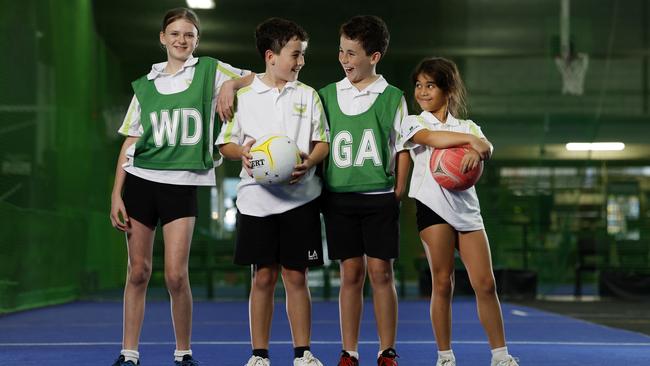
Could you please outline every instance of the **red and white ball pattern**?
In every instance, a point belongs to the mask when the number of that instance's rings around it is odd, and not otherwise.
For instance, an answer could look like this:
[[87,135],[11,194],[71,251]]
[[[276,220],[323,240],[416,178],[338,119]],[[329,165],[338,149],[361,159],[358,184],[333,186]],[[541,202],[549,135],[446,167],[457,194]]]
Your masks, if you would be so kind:
[[467,189],[476,184],[480,178],[483,170],[483,164],[482,160],[474,169],[461,174],[461,163],[465,153],[471,148],[467,146],[454,147],[445,149],[435,149],[431,155],[430,164],[430,170],[432,175],[436,182],[446,189],[456,191],[462,191]]

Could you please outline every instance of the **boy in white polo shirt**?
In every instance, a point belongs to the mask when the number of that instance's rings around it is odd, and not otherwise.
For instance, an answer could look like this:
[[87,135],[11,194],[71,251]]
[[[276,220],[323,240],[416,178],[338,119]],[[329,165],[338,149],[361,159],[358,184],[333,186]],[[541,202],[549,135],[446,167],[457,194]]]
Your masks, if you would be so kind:
[[[250,296],[250,327],[253,352],[247,366],[270,366],[268,352],[275,286],[278,276],[282,276],[287,298],[287,310],[294,346],[294,366],[323,366],[310,351],[311,313],[310,293],[307,284],[307,268],[323,264],[318,199],[322,185],[319,177],[314,175],[315,167],[329,154],[328,127],[319,97],[315,90],[297,81],[298,74],[303,65],[308,36],[300,26],[288,20],[271,17],[256,28],[256,42],[258,50],[265,61],[266,71],[255,78],[252,84],[237,92],[237,108],[233,118],[223,126],[217,142],[224,157],[243,161],[237,195],[238,218],[235,263],[253,266],[253,278]],[[257,138],[271,134],[285,135],[296,142],[304,161],[295,167],[290,184],[267,186],[257,184],[250,174],[250,148]]]

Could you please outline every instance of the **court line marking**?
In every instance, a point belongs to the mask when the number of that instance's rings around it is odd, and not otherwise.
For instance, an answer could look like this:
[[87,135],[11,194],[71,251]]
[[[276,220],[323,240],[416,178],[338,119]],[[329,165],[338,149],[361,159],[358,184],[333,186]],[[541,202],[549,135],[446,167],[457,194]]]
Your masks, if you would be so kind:
[[[571,346],[585,346],[589,347],[596,346],[629,346],[633,347],[642,346],[650,346],[650,342],[584,342],[562,341],[508,341],[508,344],[515,345],[548,345]],[[56,347],[89,346],[110,346],[121,345],[121,342],[21,342],[7,343],[0,343],[0,347]],[[193,341],[192,343],[196,345],[250,345],[250,341]],[[412,341],[398,341],[397,344],[405,345],[410,344],[435,344],[434,340],[424,340],[422,341],[414,340]],[[489,343],[486,341],[452,341],[453,344],[483,345]],[[176,343],[169,340],[165,342],[140,342],[141,345],[173,345]],[[331,344],[340,345],[340,341],[317,341],[311,340],[312,344],[330,345]],[[292,341],[270,341],[271,344],[281,345],[292,344]],[[359,341],[359,344],[379,344],[375,341]]]

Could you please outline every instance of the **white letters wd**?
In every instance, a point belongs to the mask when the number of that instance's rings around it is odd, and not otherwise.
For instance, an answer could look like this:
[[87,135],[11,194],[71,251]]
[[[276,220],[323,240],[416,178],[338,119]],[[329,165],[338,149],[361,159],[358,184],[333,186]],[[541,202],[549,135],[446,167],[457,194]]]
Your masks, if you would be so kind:
[[[202,137],[202,120],[200,112],[195,109],[174,109],[170,118],[169,110],[161,110],[159,120],[156,112],[150,112],[150,119],[152,124],[155,146],[162,147],[166,140],[168,146],[175,146],[177,143],[179,120],[182,117],[181,145],[192,145],[198,143]],[[192,119],[194,126],[194,134],[189,137],[189,127],[190,119]]]

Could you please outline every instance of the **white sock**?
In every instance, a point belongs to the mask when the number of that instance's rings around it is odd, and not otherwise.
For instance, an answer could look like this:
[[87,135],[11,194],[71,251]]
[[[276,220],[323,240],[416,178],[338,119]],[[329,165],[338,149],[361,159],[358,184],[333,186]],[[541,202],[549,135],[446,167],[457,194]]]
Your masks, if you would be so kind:
[[358,360],[359,360],[359,353],[355,351],[348,351],[346,350],[347,353],[351,356]]
[[190,348],[189,350],[175,350],[174,353],[174,360],[179,362],[183,360],[183,356],[188,355],[192,356],[192,352]]
[[135,364],[137,364],[139,360],[139,352],[136,350],[121,349],[123,350],[119,353],[125,357],[125,361],[131,361]]
[[509,354],[508,353],[507,347],[504,346],[504,347],[492,349],[491,351],[492,355],[492,359],[498,362],[501,361],[505,360]]
[[437,351],[438,355],[439,358],[455,360],[455,357],[452,349],[448,349],[450,350],[441,351]]

